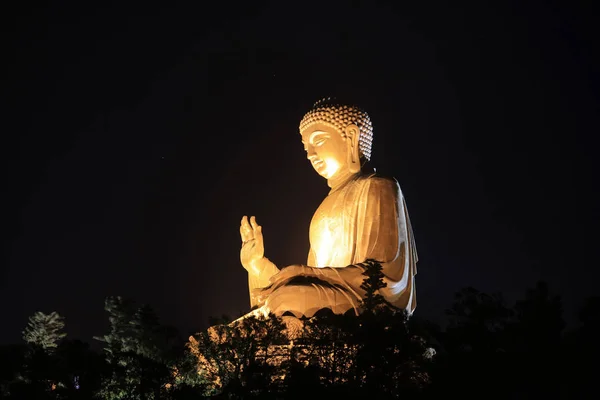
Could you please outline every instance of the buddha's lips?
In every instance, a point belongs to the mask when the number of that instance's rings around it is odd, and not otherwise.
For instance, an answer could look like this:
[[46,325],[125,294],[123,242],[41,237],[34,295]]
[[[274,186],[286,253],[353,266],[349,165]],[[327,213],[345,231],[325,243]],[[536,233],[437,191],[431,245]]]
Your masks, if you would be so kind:
[[324,165],[324,162],[321,160],[317,160],[312,163],[312,164],[315,169],[320,167]]

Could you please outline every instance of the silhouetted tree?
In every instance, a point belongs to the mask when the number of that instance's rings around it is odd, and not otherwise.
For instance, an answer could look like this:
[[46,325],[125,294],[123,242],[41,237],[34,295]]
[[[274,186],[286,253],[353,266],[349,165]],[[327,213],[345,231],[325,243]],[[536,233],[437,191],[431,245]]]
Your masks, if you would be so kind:
[[562,335],[565,325],[562,315],[562,304],[560,296],[550,294],[548,286],[545,282],[539,281],[535,287],[527,290],[524,299],[517,301],[514,307],[515,313],[514,321],[510,328],[510,354],[515,365],[509,378],[515,385],[515,390],[519,393],[526,396],[553,396],[562,391],[563,378],[561,373],[564,355],[562,344]]
[[101,386],[101,379],[106,370],[106,364],[101,354],[91,350],[89,344],[78,340],[64,340],[59,346],[56,351],[56,367],[60,374],[61,390],[61,396],[71,399],[91,399]]
[[202,382],[206,384],[205,395],[214,395],[222,392],[231,397],[240,397],[242,393],[265,396],[269,389],[274,389],[272,378],[276,370],[285,366],[285,355],[281,354],[282,345],[286,344],[287,340],[284,335],[285,327],[280,319],[272,315],[268,317],[247,317],[232,323],[225,321],[220,321],[207,330],[190,337],[189,347],[191,351],[198,359],[198,369]]
[[594,297],[590,297],[585,299],[584,303],[579,312],[578,316],[580,321],[582,325],[582,330],[589,333],[593,334],[600,333],[600,296],[596,296]]
[[170,338],[172,334],[171,330],[167,330],[159,324],[158,319],[153,310],[148,306],[135,307],[134,302],[118,297],[108,297],[105,303],[105,309],[109,314],[110,332],[102,337],[95,338],[105,343],[106,360],[111,368],[110,374],[103,379],[102,388],[99,394],[101,398],[113,400],[122,399],[157,399],[166,397],[175,380],[175,374],[173,370],[176,362],[169,356],[173,354],[169,348]]
[[311,373],[319,373],[323,385],[330,386],[345,384],[355,373],[356,365],[355,360],[357,347],[354,335],[358,325],[356,317],[351,310],[346,315],[336,315],[330,310],[325,309],[320,311],[313,317],[305,321],[303,335],[294,340],[294,346],[302,349],[303,357],[311,367]]
[[366,294],[357,317],[352,309],[343,316],[326,309],[317,312],[314,317],[302,319],[292,339],[282,317],[244,318],[232,323],[229,318],[213,319],[211,328],[190,338],[185,347],[174,329],[161,324],[152,309],[118,297],[107,297],[105,306],[111,327],[100,339],[105,345],[103,355],[94,352],[83,342],[64,339],[64,323],[58,314],[34,313],[23,333],[27,344],[0,348],[0,398],[17,399],[197,399],[209,394],[221,398],[305,398],[309,396],[337,398],[375,398],[380,399],[460,396],[464,398],[530,398],[545,397],[586,398],[597,386],[594,366],[600,357],[600,297],[587,298],[580,312],[580,327],[564,333],[561,297],[552,294],[545,282],[539,282],[512,306],[507,306],[500,294],[487,294],[470,287],[460,290],[448,311],[448,326],[444,329],[392,307],[379,293],[384,286],[381,264],[369,259],[363,266],[365,278],[362,287]]
[[446,352],[443,357],[439,357],[438,362],[445,363],[444,368],[445,372],[437,383],[444,388],[441,392],[448,391],[463,395],[473,396],[481,392],[483,387],[491,388],[494,396],[501,396],[508,390],[506,379],[511,370],[507,357],[507,328],[511,322],[513,313],[500,294],[487,294],[470,287],[463,289],[456,293],[454,302],[447,312],[449,320],[444,337],[444,347]]
[[589,398],[591,394],[596,392],[598,384],[597,379],[597,370],[595,367],[600,359],[600,319],[600,297],[591,297],[585,299],[583,304],[578,313],[579,321],[580,325],[573,331],[567,334],[565,340],[565,349],[564,366],[566,366],[563,381],[567,381],[569,385],[564,391],[568,393],[571,398]]
[[11,398],[11,392],[19,385],[24,384],[23,369],[28,351],[27,345],[8,345],[0,346],[0,398]]
[[387,308],[391,306],[379,292],[380,289],[385,288],[386,285],[383,279],[384,275],[382,271],[382,266],[378,261],[369,259],[360,264],[364,269],[363,275],[365,276],[363,282],[360,286],[365,292],[362,302],[363,312],[373,313],[380,308],[387,306]]
[[546,352],[548,346],[558,347],[565,324],[562,315],[562,302],[560,296],[551,294],[548,287],[547,283],[541,281],[536,284],[535,288],[527,290],[525,298],[515,303],[516,320],[519,331],[519,336],[522,340],[520,344],[522,345],[524,349]]

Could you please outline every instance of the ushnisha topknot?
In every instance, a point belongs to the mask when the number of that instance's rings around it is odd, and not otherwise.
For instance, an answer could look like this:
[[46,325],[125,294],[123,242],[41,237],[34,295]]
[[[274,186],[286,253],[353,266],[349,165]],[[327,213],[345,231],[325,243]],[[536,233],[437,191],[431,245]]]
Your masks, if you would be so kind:
[[351,124],[356,124],[359,128],[359,149],[362,155],[370,161],[373,137],[373,130],[370,118],[366,112],[357,106],[353,105],[342,104],[334,98],[329,97],[316,101],[311,109],[306,113],[300,123],[299,128],[301,133],[310,126],[316,123],[322,123],[328,125],[337,130],[343,135],[346,127]]

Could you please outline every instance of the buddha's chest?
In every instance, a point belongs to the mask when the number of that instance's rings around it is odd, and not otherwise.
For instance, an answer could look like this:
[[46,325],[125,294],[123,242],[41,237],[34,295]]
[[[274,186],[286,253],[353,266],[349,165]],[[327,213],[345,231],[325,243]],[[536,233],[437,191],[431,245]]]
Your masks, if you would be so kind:
[[342,227],[344,218],[347,217],[348,211],[347,211],[349,204],[344,204],[343,198],[334,194],[325,198],[318,208],[313,216],[311,223],[311,233],[317,233],[323,230],[336,231]]
[[356,205],[356,198],[354,190],[342,190],[326,197],[316,211],[311,222],[309,235],[311,247],[315,254],[317,266],[333,265],[334,260],[350,251],[348,244],[352,242],[351,238],[353,234],[353,230]]

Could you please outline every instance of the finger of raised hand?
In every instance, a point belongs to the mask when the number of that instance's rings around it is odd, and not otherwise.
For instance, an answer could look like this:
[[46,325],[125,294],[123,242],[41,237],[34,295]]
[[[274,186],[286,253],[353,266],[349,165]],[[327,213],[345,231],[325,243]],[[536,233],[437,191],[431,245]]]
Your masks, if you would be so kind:
[[262,242],[263,235],[262,234],[262,226],[258,225],[254,216],[252,216],[250,220],[251,226],[252,224],[253,233],[253,237],[258,241]]
[[241,219],[240,232],[241,238],[243,242],[247,241],[253,238],[254,237],[253,230],[249,223],[248,222],[247,216],[243,216],[242,221]]
[[262,241],[263,236],[262,231],[262,226],[258,225],[254,230],[254,238]]
[[242,241],[245,241],[246,234],[246,230],[245,232],[243,225],[240,225],[240,236]]
[[257,230],[257,228],[260,228],[260,225],[257,224],[255,216],[251,216],[250,220],[250,224],[251,224],[253,230]]

